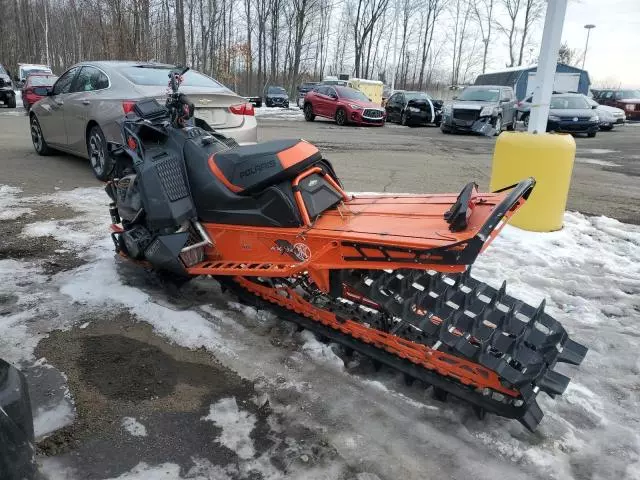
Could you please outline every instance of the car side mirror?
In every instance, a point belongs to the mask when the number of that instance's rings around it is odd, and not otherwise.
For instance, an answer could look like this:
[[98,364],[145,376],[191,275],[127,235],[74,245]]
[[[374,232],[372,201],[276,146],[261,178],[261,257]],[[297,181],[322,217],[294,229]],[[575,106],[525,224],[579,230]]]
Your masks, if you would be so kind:
[[453,100],[457,100],[458,98],[457,94],[456,96],[453,96],[452,98]]
[[330,95],[330,96],[333,100],[337,100],[338,98],[338,96],[334,94]]
[[47,87],[47,91],[46,95],[49,96],[54,96],[53,89],[53,87]]
[[592,105],[591,108],[593,109],[597,109],[598,105]]

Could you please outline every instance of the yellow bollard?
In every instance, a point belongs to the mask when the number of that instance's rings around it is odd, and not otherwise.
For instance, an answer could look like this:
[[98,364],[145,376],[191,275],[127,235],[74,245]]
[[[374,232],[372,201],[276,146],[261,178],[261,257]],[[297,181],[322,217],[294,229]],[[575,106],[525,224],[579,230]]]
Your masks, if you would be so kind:
[[571,135],[555,134],[534,134],[526,132],[504,132],[497,138],[493,159],[490,189],[494,191],[516,183],[521,180],[530,176],[535,178],[537,184],[527,202],[510,220],[510,224],[529,231],[547,232],[561,229],[571,178],[576,149],[575,141]]

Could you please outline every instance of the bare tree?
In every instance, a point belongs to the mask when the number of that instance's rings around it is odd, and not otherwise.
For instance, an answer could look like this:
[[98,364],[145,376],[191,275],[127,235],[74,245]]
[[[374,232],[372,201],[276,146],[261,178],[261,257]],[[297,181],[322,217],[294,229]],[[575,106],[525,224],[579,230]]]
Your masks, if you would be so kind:
[[498,21],[497,26],[502,33],[507,37],[509,52],[509,62],[508,67],[512,67],[515,66],[516,59],[516,55],[515,51],[517,42],[517,22],[523,0],[501,0],[502,4],[505,8],[508,21],[504,23]]
[[359,77],[362,70],[363,49],[376,24],[381,17],[388,6],[389,0],[356,0],[356,5],[351,7],[355,10],[355,15],[352,22],[352,29],[354,44],[354,62],[355,76]]
[[425,73],[425,68],[431,49],[436,22],[444,9],[445,1],[441,0],[427,0],[423,14],[426,14],[425,31],[423,39],[421,55],[420,71],[418,83],[418,88],[422,90]]
[[545,0],[522,0],[525,2],[523,23],[518,61],[518,65],[522,65],[523,61],[523,55],[525,46],[528,40],[531,28],[543,15],[545,10]]
[[487,64],[487,58],[489,46],[491,38],[493,19],[494,0],[478,0],[473,2],[474,16],[475,20],[479,27],[482,38],[483,44],[482,73],[485,73]]
[[456,86],[459,82],[461,65],[462,61],[463,47],[467,39],[467,31],[472,10],[471,2],[474,0],[456,0],[451,3],[451,13],[453,24],[453,42],[451,84]]

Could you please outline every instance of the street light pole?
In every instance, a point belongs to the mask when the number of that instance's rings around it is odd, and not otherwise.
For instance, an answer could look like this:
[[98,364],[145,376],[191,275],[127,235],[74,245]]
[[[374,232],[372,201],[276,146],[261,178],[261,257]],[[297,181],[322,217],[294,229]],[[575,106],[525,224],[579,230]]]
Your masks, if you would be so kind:
[[585,48],[582,65],[582,70],[584,70],[584,69],[586,58],[588,47],[590,32],[591,29],[595,28],[595,24],[588,24],[583,27],[587,30],[587,34]]

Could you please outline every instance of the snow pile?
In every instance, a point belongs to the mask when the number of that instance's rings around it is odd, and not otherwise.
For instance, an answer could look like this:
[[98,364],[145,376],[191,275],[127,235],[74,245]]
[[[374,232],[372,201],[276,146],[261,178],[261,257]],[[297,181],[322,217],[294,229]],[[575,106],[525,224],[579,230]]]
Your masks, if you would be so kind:
[[146,427],[134,418],[132,417],[124,417],[122,423],[123,428],[127,431],[130,435],[138,437],[143,437],[147,436],[147,432]]
[[209,414],[201,419],[211,421],[223,430],[218,439],[219,443],[233,451],[242,459],[251,459],[255,454],[253,443],[250,435],[255,426],[255,417],[248,412],[242,411],[238,408],[235,397],[231,397],[220,400],[216,403],[211,405]]
[[[516,422],[490,415],[483,421],[476,420],[466,406],[453,401],[443,405],[430,399],[419,386],[403,387],[395,375],[384,372],[369,378],[349,373],[329,346],[319,343],[310,333],[290,334],[293,351],[270,342],[272,335],[283,335],[284,328],[273,334],[271,318],[263,319],[252,309],[212,298],[211,304],[184,310],[173,307],[170,300],[141,289],[126,266],[114,258],[108,227],[107,198],[100,188],[61,192],[38,199],[67,204],[84,213],[74,219],[30,224],[23,233],[29,235],[53,235],[74,250],[81,249],[88,263],[74,271],[61,273],[50,281],[40,276],[32,263],[0,260],[0,293],[17,295],[23,311],[0,318],[0,349],[3,357],[29,358],[40,336],[54,328],[67,328],[71,310],[126,307],[176,344],[192,348],[205,347],[224,363],[248,379],[264,378],[272,408],[325,433],[329,441],[351,465],[364,465],[381,478],[419,479],[431,467],[444,477],[505,478],[603,479],[614,478],[637,480],[640,467],[640,400],[638,392],[640,337],[637,330],[640,313],[640,227],[624,224],[608,218],[566,213],[564,230],[547,234],[529,233],[508,226],[473,266],[473,275],[497,287],[506,278],[510,294],[534,305],[547,298],[547,311],[561,322],[575,340],[591,348],[580,368],[562,364],[555,369],[573,378],[566,393],[553,400],[542,394],[538,398],[546,417],[533,435]],[[244,463],[223,469],[202,462],[186,472],[174,464],[140,465],[120,479],[175,478],[227,478],[256,469],[266,478],[279,478],[265,454],[256,459],[251,435],[256,419],[239,408],[234,397],[214,403],[205,419],[221,427],[220,443],[235,451]],[[24,207],[11,190],[0,190],[0,201],[10,210]],[[57,315],[33,324],[37,306],[55,311]]]
[[297,120],[304,120],[304,115],[303,110],[296,105],[293,105],[288,108],[272,107],[263,106],[255,109],[255,116],[264,119],[274,119]]
[[75,417],[75,412],[72,406],[69,402],[60,402],[51,408],[47,409],[40,407],[34,413],[34,433],[36,438],[40,438],[54,432],[63,427],[72,423]]

